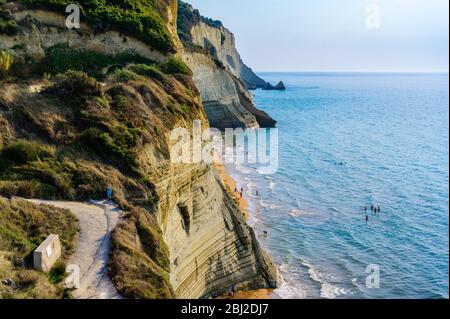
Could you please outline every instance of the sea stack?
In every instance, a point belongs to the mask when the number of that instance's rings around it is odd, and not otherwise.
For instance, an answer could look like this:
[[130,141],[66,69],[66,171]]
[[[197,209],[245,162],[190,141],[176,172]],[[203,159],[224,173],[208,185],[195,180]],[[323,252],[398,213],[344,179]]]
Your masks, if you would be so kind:
[[277,90],[282,91],[286,90],[286,87],[282,81],[281,81],[275,86],[274,86],[268,82],[266,84],[262,89],[265,90]]

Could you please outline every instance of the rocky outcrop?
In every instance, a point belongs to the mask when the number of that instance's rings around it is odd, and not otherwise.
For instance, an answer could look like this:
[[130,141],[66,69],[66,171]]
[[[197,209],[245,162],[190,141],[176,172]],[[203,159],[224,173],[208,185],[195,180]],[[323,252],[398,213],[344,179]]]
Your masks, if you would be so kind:
[[184,60],[189,66],[193,72],[193,79],[201,94],[203,104],[211,126],[223,130],[227,128],[235,128],[239,127],[246,128],[258,128],[259,124],[254,115],[241,104],[240,95],[245,93],[245,90],[234,76],[226,70],[218,66],[216,62],[208,55],[202,52],[186,51],[183,54]]
[[[199,12],[186,3],[180,2],[178,22],[178,31],[185,48],[183,58],[192,70],[194,74],[194,81],[199,89],[211,126],[221,129],[228,128],[245,127],[249,128],[260,127],[274,127],[276,123],[269,115],[255,107],[248,89],[261,88],[267,83],[260,78],[248,67],[244,64],[236,48],[234,35],[219,22],[201,16]],[[222,88],[216,84],[223,83]]]
[[179,1],[179,9],[178,26],[179,32],[184,43],[192,44],[206,50],[213,58],[217,60],[228,70],[241,81],[248,89],[261,88],[267,83],[258,76],[242,61],[241,57],[236,48],[235,39],[234,34],[222,25],[221,21],[215,21],[209,18],[204,17],[195,9],[189,4]]
[[208,166],[200,165],[193,165],[186,169],[185,165],[171,168],[170,175],[165,174],[152,178],[161,197],[161,202],[159,219],[163,232],[165,241],[169,247],[171,268],[170,279],[177,298],[199,298],[227,292],[234,285],[241,289],[249,289],[261,287],[276,287],[276,271],[270,260],[260,249],[253,231],[247,224],[242,213],[227,193],[224,185],[217,173]]
[[286,88],[283,82],[281,81],[275,86],[271,85],[273,84],[268,83],[261,89],[265,90],[275,90],[282,91],[286,90]]
[[247,88],[262,88],[266,82],[255,74],[252,69],[245,65],[240,56],[236,48],[234,34],[224,27],[213,27],[202,21],[197,24],[191,29],[192,41],[193,43],[208,50],[213,57],[221,62],[225,67],[229,71],[243,82]]

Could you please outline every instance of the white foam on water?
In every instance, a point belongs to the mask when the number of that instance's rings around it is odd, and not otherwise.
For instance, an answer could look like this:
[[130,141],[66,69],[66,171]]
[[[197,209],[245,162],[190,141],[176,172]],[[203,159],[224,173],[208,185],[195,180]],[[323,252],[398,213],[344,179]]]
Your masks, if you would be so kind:
[[342,295],[346,295],[352,293],[349,290],[335,286],[332,285],[328,283],[323,283],[321,289],[320,295],[322,298],[329,299],[334,299]]
[[350,290],[336,286],[329,282],[335,280],[335,276],[329,273],[321,272],[311,265],[303,261],[302,265],[308,268],[308,273],[310,278],[321,285],[320,294],[320,298],[330,299],[334,299],[340,296],[344,295],[353,294]]
[[269,182],[269,189],[273,192],[274,192],[276,184],[276,183],[271,180]]
[[272,205],[263,200],[259,200],[259,205],[263,207],[263,208],[267,208],[271,206]]
[[[280,280],[280,287],[275,290],[275,293],[283,299],[306,299],[308,295],[308,291],[298,284],[289,284],[285,279],[281,273],[279,274]],[[279,269],[279,271],[286,274],[293,268],[287,264],[282,264]]]

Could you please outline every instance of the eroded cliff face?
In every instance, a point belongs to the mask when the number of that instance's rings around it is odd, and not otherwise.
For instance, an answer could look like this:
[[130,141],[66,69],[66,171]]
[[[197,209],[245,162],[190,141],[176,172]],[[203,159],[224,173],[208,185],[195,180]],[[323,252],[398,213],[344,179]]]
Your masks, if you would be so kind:
[[220,178],[214,170],[205,165],[193,165],[188,168],[184,165],[171,168],[170,174],[152,178],[161,197],[159,214],[159,218],[165,241],[169,248],[171,269],[170,281],[177,297],[182,298],[199,298],[228,292],[234,284],[241,289],[251,289],[276,286],[276,271],[270,260],[260,249],[253,231],[247,224],[242,213],[228,194]]
[[243,62],[240,55],[237,50],[236,47],[234,34],[224,27],[222,26],[212,26],[202,21],[200,21],[191,28],[192,41],[193,43],[207,49],[213,57],[218,59],[231,73],[239,79],[249,88],[261,88],[267,83],[259,77],[247,66]]
[[[182,54],[185,61],[193,71],[195,84],[199,89],[211,126],[221,129],[241,127],[245,128],[266,127],[274,127],[277,123],[269,115],[254,106],[252,95],[248,92],[248,88],[263,87],[266,83],[244,64],[236,48],[234,35],[219,22],[202,17],[198,11],[188,4],[180,2],[178,25],[178,31],[184,45],[184,49]],[[222,87],[217,83],[226,83]]]
[[189,66],[193,72],[193,79],[201,94],[203,104],[209,120],[212,127],[224,130],[227,128],[235,128],[239,127],[246,128],[256,128],[260,127],[255,116],[248,110],[244,106],[240,100],[240,94],[245,94],[245,90],[239,82],[230,72],[219,66],[209,55],[202,52],[188,51],[184,51],[183,56],[184,60]]
[[[181,165],[172,163],[170,159],[170,130],[180,126],[192,130],[193,120],[200,120],[204,129],[210,126],[207,117],[215,119],[208,102],[224,103],[232,115],[225,116],[236,121],[231,125],[257,127],[257,122],[243,101],[250,101],[245,88],[229,71],[219,68],[211,57],[202,53],[184,52],[184,56],[194,70],[194,84],[209,83],[211,88],[202,92],[202,100],[206,98],[205,112],[199,93],[189,77],[181,74],[163,74],[153,69],[138,74],[134,66],[118,66],[122,73],[109,75],[99,83],[77,74],[49,80],[38,78],[0,84],[0,148],[13,144],[19,140],[27,140],[52,150],[48,158],[16,167],[0,172],[0,192],[4,185],[22,185],[24,175],[37,187],[35,194],[42,188],[52,187],[58,191],[45,197],[67,199],[102,196],[105,185],[113,186],[116,200],[131,212],[127,220],[119,226],[113,237],[114,245],[110,273],[120,292],[128,297],[149,298],[167,297],[196,298],[223,293],[234,285],[240,288],[262,288],[275,287],[277,282],[276,270],[269,258],[261,249],[252,230],[212,166],[203,164]],[[147,43],[116,31],[94,33],[91,26],[85,24],[79,32],[65,30],[63,16],[43,10],[19,10],[13,14],[21,29],[16,35],[0,34],[0,49],[11,52],[23,68],[45,58],[47,48],[62,43],[71,48],[108,54],[117,54],[131,50],[154,62],[164,61],[170,54],[158,52]],[[62,92],[70,91],[67,83],[73,75],[91,84],[86,93],[80,92],[79,102],[69,104]],[[176,0],[159,1],[161,6],[166,6],[168,28],[173,32],[176,15]],[[99,152],[84,145],[79,143],[91,143],[101,148]],[[9,191],[24,191],[18,187]]]
[[158,51],[142,41],[126,35],[114,30],[110,30],[106,32],[96,33],[91,26],[85,23],[81,23],[81,28],[77,32],[69,30],[65,27],[65,16],[52,12],[44,10],[19,10],[18,8],[12,12],[15,21],[20,25],[26,28],[27,32],[20,32],[13,36],[4,34],[0,34],[0,49],[5,50],[10,50],[15,56],[16,63],[24,63],[38,60],[45,57],[45,51],[53,46],[63,43],[68,44],[71,48],[110,54],[118,54],[132,50],[138,54],[149,59],[157,62],[161,62],[167,59],[168,55]]

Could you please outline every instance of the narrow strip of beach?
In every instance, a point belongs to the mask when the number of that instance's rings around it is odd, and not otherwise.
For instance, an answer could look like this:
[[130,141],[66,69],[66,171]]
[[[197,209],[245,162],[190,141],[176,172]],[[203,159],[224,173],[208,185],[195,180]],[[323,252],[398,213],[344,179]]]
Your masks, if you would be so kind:
[[[228,192],[232,198],[236,200],[247,221],[249,220],[250,216],[249,209],[249,205],[247,201],[243,196],[241,198],[237,183],[231,176],[223,163],[222,164],[219,160],[215,160],[213,165],[218,172],[227,188]],[[258,299],[262,300],[267,299],[281,299],[281,297],[275,293],[273,289],[258,289],[260,290],[244,291],[240,291],[236,293],[232,296],[222,296],[221,299]]]

